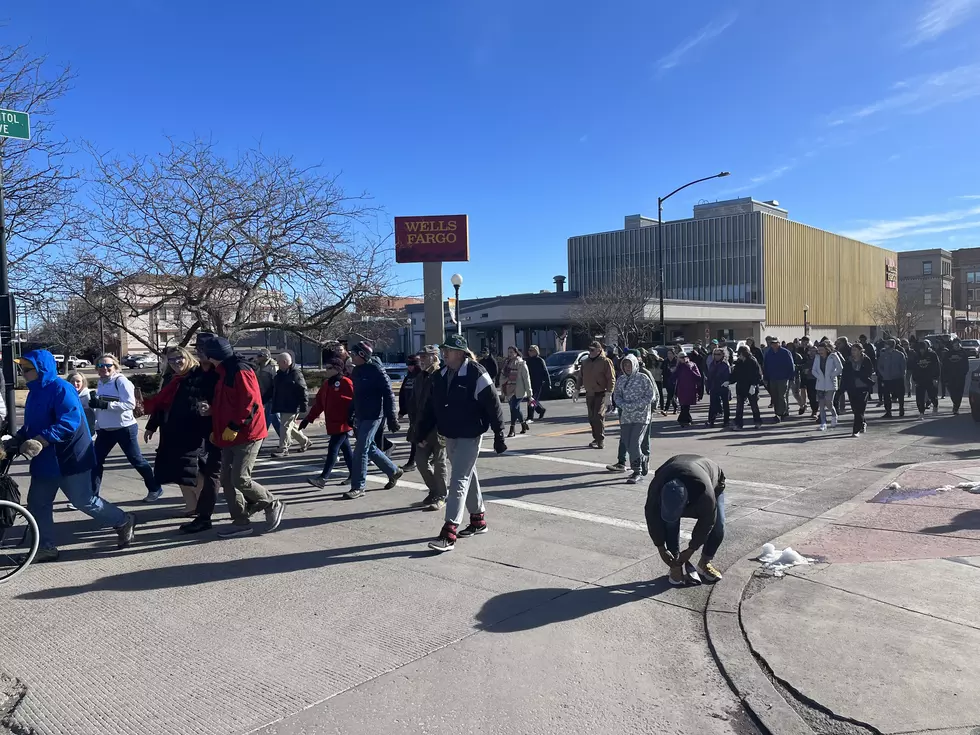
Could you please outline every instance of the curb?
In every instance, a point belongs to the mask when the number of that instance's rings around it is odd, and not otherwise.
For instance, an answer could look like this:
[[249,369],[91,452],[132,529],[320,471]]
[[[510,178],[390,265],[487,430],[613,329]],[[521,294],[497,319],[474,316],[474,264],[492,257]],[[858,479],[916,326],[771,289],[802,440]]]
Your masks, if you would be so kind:
[[[723,676],[766,735],[815,735],[813,731],[775,688],[757,661],[741,623],[740,608],[744,592],[759,567],[752,554],[739,559],[711,589],[704,615],[709,648]],[[852,498],[773,540],[778,549],[793,546],[863,505],[899,476],[907,471],[939,464],[948,465],[951,460],[907,464],[870,483]]]

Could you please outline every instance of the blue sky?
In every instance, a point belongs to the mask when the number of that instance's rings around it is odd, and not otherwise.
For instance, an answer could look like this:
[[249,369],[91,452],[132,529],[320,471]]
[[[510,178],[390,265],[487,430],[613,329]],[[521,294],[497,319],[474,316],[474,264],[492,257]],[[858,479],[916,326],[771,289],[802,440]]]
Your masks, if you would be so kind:
[[[896,249],[980,246],[980,45],[980,0],[831,0],[777,4],[760,0],[672,3],[649,0],[517,0],[335,1],[291,0],[278,4],[248,0],[52,0],[3,4],[3,43],[27,43],[56,63],[70,63],[78,76],[73,90],[57,109],[60,134],[124,152],[150,153],[163,148],[163,136],[211,136],[229,151],[258,144],[340,172],[347,190],[368,190],[388,215],[469,213],[472,262],[445,266],[465,276],[464,295],[483,296],[551,288],[553,276],[565,271],[568,236],[620,228],[625,214],[656,214],[656,198],[686,181],[727,169],[732,177],[692,187],[668,202],[665,218],[687,217],[697,201],[742,196],[779,200],[794,219]],[[401,266],[406,292],[420,292],[421,266]]]

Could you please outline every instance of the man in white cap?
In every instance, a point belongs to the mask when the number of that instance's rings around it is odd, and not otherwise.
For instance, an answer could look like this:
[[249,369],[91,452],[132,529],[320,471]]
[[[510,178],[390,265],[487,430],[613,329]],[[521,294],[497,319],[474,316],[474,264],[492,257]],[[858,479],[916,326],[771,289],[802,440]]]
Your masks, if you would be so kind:
[[[485,507],[476,469],[483,434],[490,428],[494,435],[494,450],[498,455],[506,451],[503,432],[503,418],[498,395],[485,369],[473,358],[463,335],[449,335],[442,346],[445,366],[433,375],[432,393],[419,418],[417,436],[428,437],[435,428],[445,438],[447,454],[451,467],[444,526],[437,539],[429,543],[429,548],[438,552],[452,551],[458,538],[465,538],[486,533]],[[469,510],[470,522],[464,529],[458,529],[465,510]],[[428,439],[424,439],[419,446],[427,444]]]
[[[725,474],[715,462],[703,456],[689,454],[673,456],[658,468],[650,485],[645,510],[648,531],[663,561],[670,567],[669,580],[672,585],[682,586],[689,582],[699,583],[698,572],[706,583],[718,582],[723,576],[711,563],[724,538],[725,522],[724,503]],[[688,548],[681,552],[679,548],[680,534],[680,521],[681,517],[694,518],[696,522]],[[689,563],[697,549],[703,550],[695,570]]]

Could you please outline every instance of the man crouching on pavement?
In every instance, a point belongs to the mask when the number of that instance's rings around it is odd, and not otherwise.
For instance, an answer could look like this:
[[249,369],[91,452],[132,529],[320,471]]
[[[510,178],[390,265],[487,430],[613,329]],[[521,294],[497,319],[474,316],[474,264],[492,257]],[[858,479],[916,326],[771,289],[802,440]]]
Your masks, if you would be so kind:
[[[507,450],[503,435],[503,418],[498,395],[486,371],[469,351],[463,335],[450,335],[442,346],[445,366],[432,376],[431,398],[427,401],[419,420],[416,437],[429,437],[433,429],[438,429],[438,434],[444,437],[451,470],[444,525],[439,537],[427,546],[438,552],[452,551],[458,538],[465,538],[487,532],[484,503],[476,470],[482,436],[490,427],[494,434],[494,451],[499,455]],[[457,531],[465,508],[469,510],[470,522],[464,529]],[[420,448],[427,446],[427,439],[419,442]]]
[[[706,583],[721,581],[722,575],[711,563],[724,538],[724,502],[725,474],[715,462],[703,456],[688,454],[674,456],[658,468],[650,485],[645,510],[648,531],[663,561],[670,567],[669,580],[672,585],[681,586],[686,584],[685,573],[690,576],[690,581],[698,583],[698,572]],[[681,517],[695,518],[696,522],[688,548],[684,552],[679,551]],[[701,556],[694,571],[690,564],[691,557],[703,546]]]

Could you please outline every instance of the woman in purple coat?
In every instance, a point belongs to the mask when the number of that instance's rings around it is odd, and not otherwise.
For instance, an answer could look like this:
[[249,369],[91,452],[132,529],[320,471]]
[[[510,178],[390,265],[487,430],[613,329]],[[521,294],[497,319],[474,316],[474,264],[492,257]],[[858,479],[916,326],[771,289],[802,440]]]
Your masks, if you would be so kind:
[[683,427],[691,426],[692,420],[690,407],[698,402],[698,395],[702,382],[701,374],[696,365],[692,362],[687,354],[681,352],[678,356],[679,364],[675,374],[676,384],[676,396],[681,408],[678,418],[679,425]]

